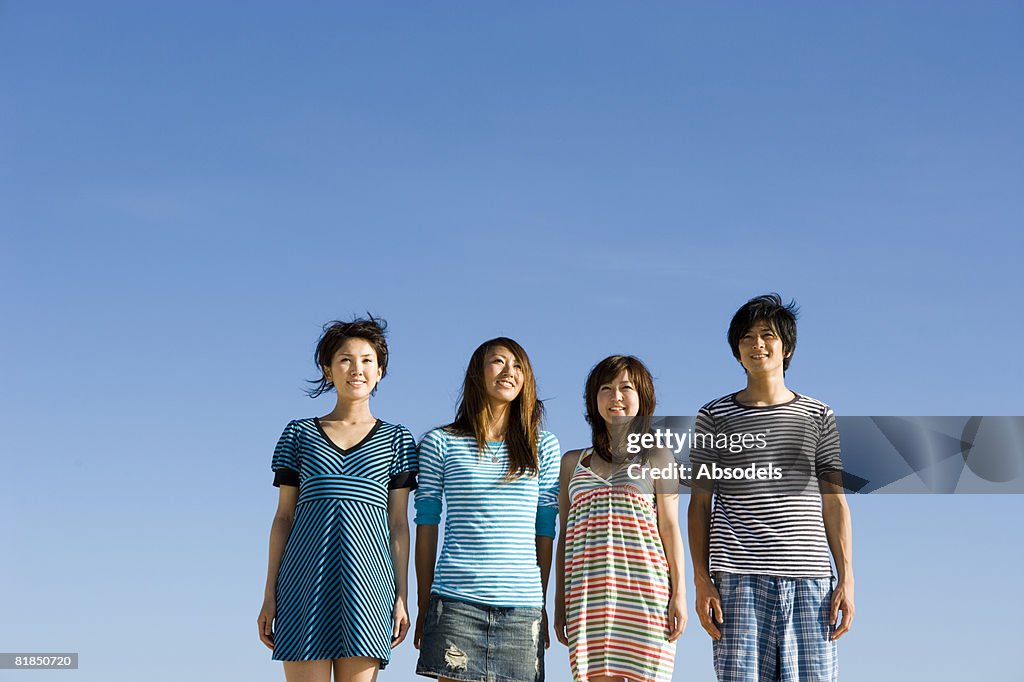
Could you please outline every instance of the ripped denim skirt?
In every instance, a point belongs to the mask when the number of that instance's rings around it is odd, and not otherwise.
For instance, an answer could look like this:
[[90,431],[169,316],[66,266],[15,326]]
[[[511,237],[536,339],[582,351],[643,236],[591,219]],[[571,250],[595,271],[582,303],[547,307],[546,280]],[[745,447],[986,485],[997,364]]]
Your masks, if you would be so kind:
[[435,678],[443,677],[468,682],[544,682],[544,648],[542,626],[542,609],[538,607],[496,607],[455,600],[432,594],[424,621],[421,647],[416,670],[417,674]]

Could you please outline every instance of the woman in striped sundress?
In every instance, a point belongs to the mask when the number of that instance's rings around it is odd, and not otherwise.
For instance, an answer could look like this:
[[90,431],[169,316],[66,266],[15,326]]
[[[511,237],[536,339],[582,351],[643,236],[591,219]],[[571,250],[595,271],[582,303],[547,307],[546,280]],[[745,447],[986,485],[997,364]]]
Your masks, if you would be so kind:
[[665,682],[672,678],[676,640],[687,623],[683,548],[678,522],[678,480],[668,482],[650,475],[651,468],[664,468],[672,463],[671,453],[665,451],[629,456],[625,446],[629,430],[654,413],[655,397],[651,375],[643,363],[633,356],[611,356],[598,363],[589,374],[585,387],[586,419],[591,424],[593,447],[566,453],[561,463],[559,504],[561,524],[557,561],[555,630],[558,639],[569,647],[570,665],[575,681]]
[[[420,601],[414,641],[420,652],[416,673],[430,677],[463,681],[540,682],[544,678],[543,655],[548,640],[543,605],[551,561],[557,503],[559,447],[556,437],[540,429],[543,407],[536,395],[536,384],[527,354],[517,342],[503,337],[484,342],[473,354],[468,365],[455,422],[426,434],[419,447],[420,474],[416,497],[416,566]],[[438,528],[443,500],[446,510],[444,540],[436,567]]]
[[258,620],[260,638],[283,663],[288,682],[328,682],[333,674],[336,681],[371,682],[389,660],[391,649],[403,640],[409,626],[406,606],[409,541],[407,514],[409,489],[415,486],[416,456],[414,439],[405,427],[373,418],[368,401],[386,372],[388,359],[384,320],[372,318],[327,324],[316,349],[316,361],[322,375],[310,393],[312,398],[332,389],[338,393],[335,408],[325,417],[294,420],[288,424],[275,449],[272,466],[279,491],[278,509],[272,526],[265,598]]

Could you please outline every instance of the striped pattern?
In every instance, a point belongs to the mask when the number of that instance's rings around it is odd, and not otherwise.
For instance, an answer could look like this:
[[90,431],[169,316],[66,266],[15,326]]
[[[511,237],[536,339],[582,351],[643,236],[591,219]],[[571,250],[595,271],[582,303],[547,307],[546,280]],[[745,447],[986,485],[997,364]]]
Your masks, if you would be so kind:
[[570,650],[570,666],[575,680],[586,680],[592,676],[614,676],[642,682],[671,680],[676,643],[667,641],[669,630],[667,617],[671,591],[670,574],[658,528],[654,491],[651,477],[631,479],[625,465],[606,481],[578,461],[569,485],[570,508],[566,524],[566,552],[565,571],[567,628]]
[[391,617],[395,593],[388,538],[387,505],[389,480],[417,469],[414,439],[405,427],[379,421],[362,442],[345,451],[330,441],[315,418],[289,422],[276,448],[272,466],[275,472],[290,471],[298,473],[299,491],[295,520],[282,560],[277,580],[274,660],[312,660],[363,656],[379,658],[383,668],[390,658]]
[[424,436],[419,447],[419,472],[416,494],[416,523],[420,525],[438,524],[443,500],[446,509],[443,544],[436,567],[431,592],[440,596],[489,606],[510,607],[542,607],[543,596],[536,554],[536,537],[538,533],[538,517],[554,517],[557,505],[560,452],[558,440],[553,434],[542,431],[539,436],[540,476],[520,478],[509,482],[504,480],[508,467],[508,454],[504,443],[490,443],[486,452],[479,453],[474,439],[451,434],[437,428]]
[[833,412],[825,403],[798,394],[792,402],[764,407],[742,406],[732,394],[706,404],[698,413],[694,434],[720,434],[765,433],[767,447],[734,453],[724,449],[692,448],[690,457],[696,473],[701,463],[715,462],[724,467],[748,467],[753,461],[764,467],[770,461],[785,474],[783,481],[763,481],[753,484],[740,481],[717,481],[710,536],[710,570],[742,574],[755,574],[794,577],[828,577],[832,573],[821,508],[817,477],[829,471],[841,469],[839,437]]

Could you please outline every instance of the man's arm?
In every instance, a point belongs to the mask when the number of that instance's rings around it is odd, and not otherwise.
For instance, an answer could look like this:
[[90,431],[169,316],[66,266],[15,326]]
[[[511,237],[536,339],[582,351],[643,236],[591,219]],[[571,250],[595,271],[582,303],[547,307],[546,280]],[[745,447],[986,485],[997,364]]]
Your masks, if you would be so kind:
[[[723,636],[715,623],[724,623],[720,595],[710,576],[710,536],[712,513],[712,496],[715,489],[712,481],[694,475],[690,482],[690,500],[688,508],[688,535],[694,575],[696,611],[701,625],[715,641]],[[716,462],[718,454],[712,446],[717,427],[707,405],[698,411],[694,427],[694,435],[704,437],[691,450],[690,456],[694,472],[698,471],[698,465]]]
[[688,508],[688,534],[694,575],[696,610],[701,624],[711,637],[716,640],[721,638],[721,633],[714,623],[724,623],[719,592],[711,580],[709,569],[709,545],[712,505],[712,493],[695,485],[691,490],[690,500]]
[[837,570],[837,584],[832,595],[830,618],[831,625],[836,626],[839,612],[842,611],[842,620],[834,630],[832,639],[837,640],[849,630],[852,625],[855,611],[854,600],[854,582],[852,562],[852,527],[849,509],[841,483],[841,472],[833,472],[820,479],[819,485],[822,495],[822,512],[827,541]]

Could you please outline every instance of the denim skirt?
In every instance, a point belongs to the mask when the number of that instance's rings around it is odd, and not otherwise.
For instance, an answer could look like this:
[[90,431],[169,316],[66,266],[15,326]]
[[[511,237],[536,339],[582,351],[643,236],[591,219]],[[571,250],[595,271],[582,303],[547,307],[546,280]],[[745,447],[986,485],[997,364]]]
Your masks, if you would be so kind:
[[542,609],[538,607],[496,607],[455,600],[432,594],[424,622],[421,646],[416,673],[435,678],[442,677],[469,682],[544,682],[544,649],[541,617]]

